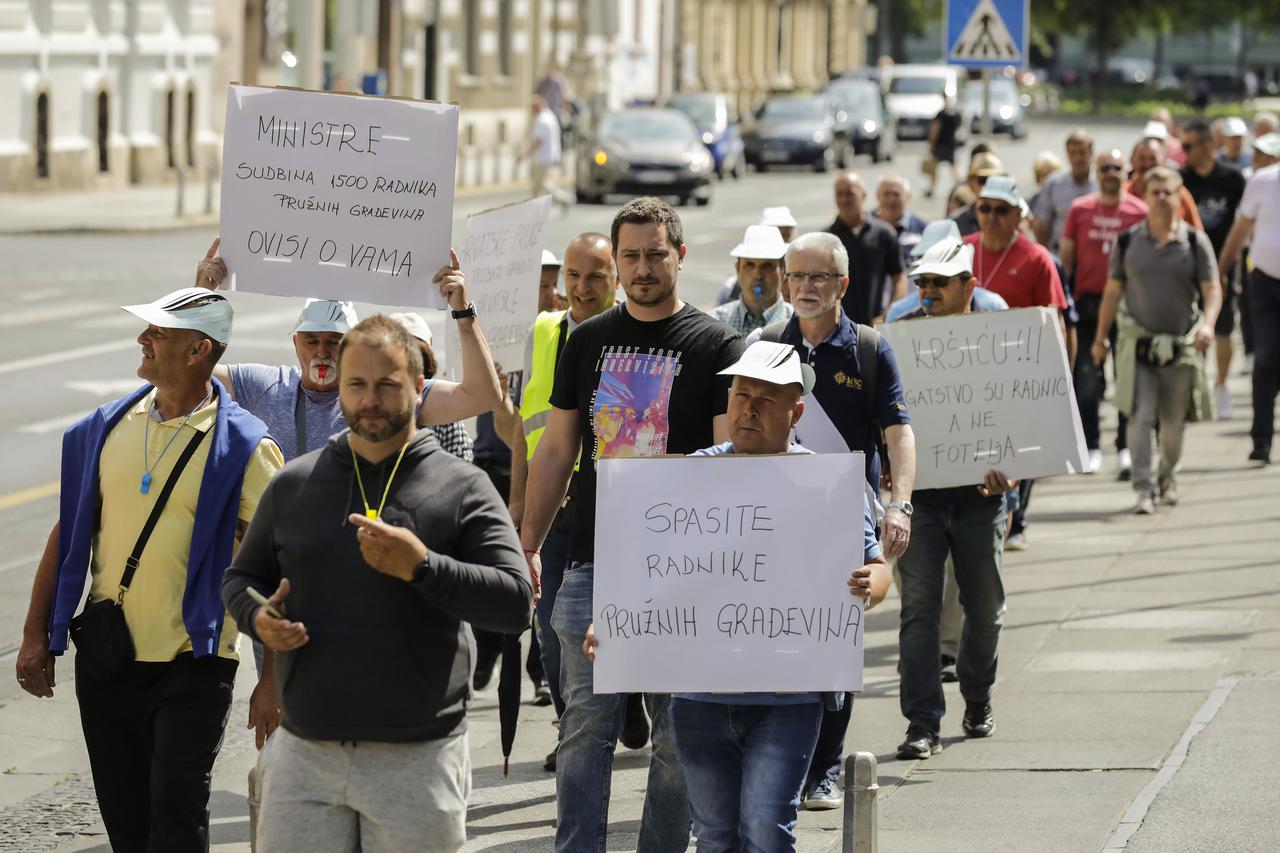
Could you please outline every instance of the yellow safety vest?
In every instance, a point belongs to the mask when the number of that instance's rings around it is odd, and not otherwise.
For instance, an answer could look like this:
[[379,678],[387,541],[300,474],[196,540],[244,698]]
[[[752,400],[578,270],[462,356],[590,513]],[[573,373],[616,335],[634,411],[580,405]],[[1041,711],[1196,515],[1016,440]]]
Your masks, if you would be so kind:
[[533,329],[531,376],[527,378],[522,393],[520,412],[527,451],[527,459],[532,459],[536,447],[549,420],[551,409],[550,397],[553,387],[559,352],[563,345],[560,336],[563,327],[567,338],[567,311],[541,312],[537,315]]

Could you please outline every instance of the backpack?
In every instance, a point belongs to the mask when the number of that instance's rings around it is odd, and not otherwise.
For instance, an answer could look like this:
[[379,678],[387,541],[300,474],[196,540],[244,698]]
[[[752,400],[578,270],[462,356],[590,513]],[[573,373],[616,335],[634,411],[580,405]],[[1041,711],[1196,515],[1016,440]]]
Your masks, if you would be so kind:
[[[878,361],[877,354],[881,337],[880,333],[870,326],[855,323],[857,357],[868,401],[870,443],[877,453],[884,447],[884,435],[876,413]],[[778,343],[782,342],[782,335],[790,320],[780,320],[770,324],[762,330],[761,340]]]

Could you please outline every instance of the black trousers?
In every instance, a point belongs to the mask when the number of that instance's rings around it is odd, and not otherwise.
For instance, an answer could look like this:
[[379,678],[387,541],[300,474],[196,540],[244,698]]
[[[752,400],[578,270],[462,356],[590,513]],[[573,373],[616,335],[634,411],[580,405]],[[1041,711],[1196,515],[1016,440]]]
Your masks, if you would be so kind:
[[835,711],[825,707],[822,713],[818,739],[815,746],[806,783],[806,788],[827,776],[834,779],[840,772],[842,765],[845,737],[851,718],[854,694],[845,693],[843,709]]
[[237,661],[211,657],[196,659],[189,652],[168,663],[137,662],[120,679],[99,681],[76,660],[75,688],[100,811],[114,853],[196,853],[209,850],[209,804],[213,765],[221,747],[231,704]]
[[1254,361],[1252,384],[1253,415],[1251,433],[1255,447],[1268,448],[1273,444],[1275,399],[1280,391],[1280,278],[1274,278],[1255,268],[1252,274],[1250,295],[1251,321],[1253,325]]
[[[1076,303],[1079,320],[1077,328],[1078,344],[1073,374],[1075,392],[1087,448],[1091,450],[1099,449],[1101,445],[1099,408],[1106,389],[1105,370],[1093,363],[1091,348],[1096,332],[1101,300],[1101,295],[1088,294],[1077,297]],[[1117,451],[1127,448],[1127,417],[1120,412],[1115,445]],[[1114,323],[1109,333],[1113,352],[1118,335]]]

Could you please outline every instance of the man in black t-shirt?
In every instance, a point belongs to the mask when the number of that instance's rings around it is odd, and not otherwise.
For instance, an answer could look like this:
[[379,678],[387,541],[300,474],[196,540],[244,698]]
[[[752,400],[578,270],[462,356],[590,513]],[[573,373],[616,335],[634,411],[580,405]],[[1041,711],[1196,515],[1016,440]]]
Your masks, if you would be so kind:
[[907,294],[905,266],[895,230],[880,220],[868,217],[864,209],[867,191],[860,176],[852,172],[842,172],[835,177],[834,196],[838,216],[827,230],[841,240],[849,257],[849,285],[842,299],[842,309],[854,322],[874,326],[875,319],[883,315],[889,304]]
[[[559,590],[551,621],[563,647],[561,682],[566,704],[557,752],[557,850],[596,851],[605,837],[613,752],[624,712],[626,695],[594,694],[592,665],[580,651],[593,615],[596,482],[595,462],[603,457],[684,454],[728,440],[727,411],[729,378],[717,374],[738,360],[744,348],[738,332],[680,300],[676,281],[685,250],[681,220],[670,206],[656,198],[638,198],[618,210],[611,233],[619,279],[628,300],[584,322],[567,338],[557,367],[548,422],[529,466],[521,540],[532,571],[540,571],[539,548],[564,497],[580,450],[583,458],[575,479],[570,563]],[[684,778],[676,758],[668,724],[667,696],[647,695],[654,747],[637,851],[656,853],[685,849],[689,839],[690,815]]]
[[937,183],[938,167],[944,162],[950,165],[953,182],[955,178],[955,156],[958,146],[958,132],[963,119],[952,98],[948,97],[943,108],[935,117],[930,126],[928,138],[933,165],[929,185],[925,192],[926,198],[932,198]]
[[[1180,171],[1184,185],[1194,198],[1203,227],[1216,253],[1221,253],[1236,216],[1236,211],[1243,197],[1246,181],[1240,169],[1222,162],[1216,157],[1210,126],[1201,119],[1189,123],[1183,133],[1183,146],[1187,156],[1187,164]],[[1236,301],[1239,295],[1240,282],[1236,267],[1222,273],[1224,283],[1222,308],[1215,325],[1215,350],[1217,369],[1215,389],[1215,408],[1219,419],[1229,419],[1231,415],[1231,400],[1225,384],[1229,373],[1233,352],[1231,337],[1235,327]]]

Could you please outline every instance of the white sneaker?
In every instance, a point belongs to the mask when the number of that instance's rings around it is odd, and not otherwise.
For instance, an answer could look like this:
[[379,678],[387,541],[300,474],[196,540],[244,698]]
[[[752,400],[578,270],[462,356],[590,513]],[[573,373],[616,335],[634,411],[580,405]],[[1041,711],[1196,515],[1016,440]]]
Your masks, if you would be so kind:
[[1214,387],[1214,402],[1216,413],[1216,419],[1220,421],[1230,420],[1232,417],[1232,406],[1230,394],[1225,384],[1216,384]]
[[1245,355],[1239,375],[1252,376],[1254,361],[1254,355],[1250,353]]
[[1137,502],[1134,509],[1134,513],[1138,515],[1150,515],[1156,512],[1155,504],[1152,495],[1147,493],[1143,493],[1138,496]]
[[1093,449],[1088,452],[1088,466],[1085,473],[1090,474],[1096,474],[1101,470],[1103,463],[1103,455],[1101,449]]
[[1122,481],[1127,481],[1131,478],[1132,470],[1131,456],[1130,451],[1126,448],[1118,452],[1117,460],[1118,478]]

